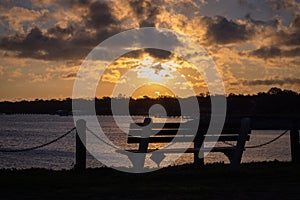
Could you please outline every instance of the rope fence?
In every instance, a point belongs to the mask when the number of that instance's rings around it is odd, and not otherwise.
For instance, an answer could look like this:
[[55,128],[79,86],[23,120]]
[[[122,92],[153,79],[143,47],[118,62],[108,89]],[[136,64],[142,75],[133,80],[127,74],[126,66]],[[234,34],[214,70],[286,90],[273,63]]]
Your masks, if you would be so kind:
[[[271,140],[261,144],[249,146],[245,146],[245,149],[251,149],[258,148],[269,145],[270,144],[276,141],[286,134],[289,130],[287,130],[285,131],[279,135],[275,137],[275,138]],[[235,147],[237,146],[233,144],[225,141],[222,141],[223,143],[233,147]]]
[[64,134],[48,142],[37,146],[25,148],[23,149],[0,149],[0,152],[12,153],[15,152],[22,152],[31,151],[37,149],[42,148],[56,142],[65,137],[71,133],[77,128],[76,127],[72,128],[72,129],[68,131]]
[[[0,152],[8,153],[19,152],[23,152],[30,151],[45,147],[58,141],[65,137],[71,133],[75,130],[76,130],[76,127],[74,127],[68,131],[64,134],[48,142],[37,146],[20,149],[0,149]],[[273,143],[279,139],[286,134],[289,130],[287,130],[285,131],[271,140],[261,144],[249,146],[245,146],[245,149],[250,149],[259,148],[270,144]],[[87,130],[89,132],[99,140],[111,147],[115,149],[117,149],[115,146],[107,142],[91,130],[88,127]],[[225,144],[234,147],[236,147],[237,146],[233,144],[225,141],[221,141]]]

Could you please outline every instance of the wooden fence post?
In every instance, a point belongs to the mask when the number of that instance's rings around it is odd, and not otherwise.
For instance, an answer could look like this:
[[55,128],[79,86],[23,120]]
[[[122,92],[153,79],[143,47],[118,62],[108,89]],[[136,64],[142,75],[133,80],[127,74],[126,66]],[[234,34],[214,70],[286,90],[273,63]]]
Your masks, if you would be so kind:
[[204,153],[205,152],[201,151],[201,145],[202,147],[204,141],[204,137],[203,133],[202,133],[199,131],[198,130],[194,140],[194,166],[199,167],[204,166]]
[[245,147],[245,142],[246,144],[247,137],[251,130],[251,122],[250,118],[243,118],[241,121],[241,126],[239,131],[240,131],[236,147],[231,160],[231,169],[236,171],[240,169],[240,164],[242,157],[243,152]]
[[81,119],[76,122],[76,150],[75,167],[75,171],[82,172],[86,169],[86,146],[85,148],[86,142],[86,121],[82,119]]
[[290,131],[290,138],[291,152],[292,162],[296,163],[300,163],[300,151],[299,136],[298,123],[294,122],[293,121],[292,129]]

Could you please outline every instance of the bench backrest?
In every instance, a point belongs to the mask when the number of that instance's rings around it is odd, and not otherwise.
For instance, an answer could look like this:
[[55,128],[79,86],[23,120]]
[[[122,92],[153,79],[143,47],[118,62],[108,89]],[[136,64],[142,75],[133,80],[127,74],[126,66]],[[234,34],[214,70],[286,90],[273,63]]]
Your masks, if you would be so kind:
[[[172,141],[180,142],[184,142],[201,141],[201,138],[205,137],[205,141],[211,142],[220,141],[237,141],[239,136],[240,130],[240,120],[227,120],[222,131],[220,137],[214,134],[206,133],[208,128],[208,123],[200,123],[197,130],[192,129],[194,121],[190,121],[182,123],[152,123],[150,128],[147,130],[144,128],[149,122],[149,118],[144,121],[148,120],[146,123],[134,123],[130,124],[129,133],[127,141],[128,144],[140,143],[141,138],[149,137],[148,143],[168,143]],[[246,138],[249,142],[251,130]],[[145,131],[149,133],[146,137],[145,135]],[[176,136],[175,140],[172,139]]]

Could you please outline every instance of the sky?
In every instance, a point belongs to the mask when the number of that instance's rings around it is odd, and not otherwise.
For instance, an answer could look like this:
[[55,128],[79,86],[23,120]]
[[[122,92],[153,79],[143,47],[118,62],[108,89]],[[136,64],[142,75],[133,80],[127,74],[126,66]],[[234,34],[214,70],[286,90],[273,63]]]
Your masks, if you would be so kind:
[[[271,87],[276,87],[300,92],[300,0],[122,0],[0,0],[0,101],[8,100],[13,101],[37,99],[60,99],[72,97],[73,85],[81,65],[92,50],[103,41],[123,31],[145,27],[167,28],[185,35],[203,47],[214,62],[223,82],[226,93],[251,94],[268,91]],[[196,72],[194,66],[179,55],[173,53],[152,49],[139,49],[126,54],[117,59],[104,70],[95,95],[99,97],[106,96],[141,96],[145,95],[154,96],[165,95],[186,96],[189,87],[197,94],[208,92],[202,75]],[[176,93],[169,90],[169,86],[175,88]],[[126,93],[128,87],[133,93]],[[136,77],[133,82],[132,76]]]

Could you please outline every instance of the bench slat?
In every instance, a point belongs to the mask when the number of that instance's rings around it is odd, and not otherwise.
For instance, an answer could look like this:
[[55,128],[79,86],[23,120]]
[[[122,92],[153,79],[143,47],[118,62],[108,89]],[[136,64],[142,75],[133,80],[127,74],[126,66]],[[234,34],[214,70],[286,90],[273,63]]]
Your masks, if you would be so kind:
[[[195,138],[193,137],[177,136],[175,140],[174,137],[162,136],[160,137],[150,137],[149,139],[149,143],[170,143],[174,138],[174,142],[190,142],[194,141]],[[234,135],[230,136],[226,135],[220,135],[219,139],[217,136],[207,135],[206,137],[206,141],[209,142],[215,142],[218,138],[218,141],[237,141],[238,137],[238,135]],[[131,144],[136,143],[140,143],[141,139],[141,137],[137,137],[129,136],[127,140],[127,143]],[[251,140],[250,139],[250,136],[248,134],[247,141]]]
[[[195,131],[196,130],[188,129],[177,129],[165,128],[161,129],[153,128],[150,135],[172,135],[174,136],[178,134],[183,135],[194,135]],[[138,136],[142,135],[142,129],[132,129],[130,130],[129,131],[129,135],[134,136]],[[235,129],[226,129],[228,130],[223,129],[221,134],[239,134],[239,130]],[[205,133],[206,133],[206,131],[202,131]]]
[[[195,131],[193,131],[190,129],[174,129],[166,128],[168,129],[163,128],[165,129],[152,129],[150,135],[170,135],[174,136],[178,133],[179,135],[179,133],[183,135],[191,135],[195,134]],[[134,129],[129,131],[129,135],[134,136],[141,136],[143,130],[141,129]]]
[[[176,148],[178,149],[163,149],[159,150],[159,152],[164,153],[183,153],[181,152],[190,153],[198,152],[201,150],[198,148],[191,148],[185,149],[187,150],[180,148]],[[202,147],[201,152],[224,152],[231,151],[235,150],[235,147],[215,147],[211,149],[209,148],[203,148]],[[150,152],[158,151],[158,149],[148,149],[147,153],[152,153]],[[135,153],[140,153],[136,150],[125,150],[127,151]]]
[[[207,122],[201,122],[197,124],[195,121],[187,121],[189,122],[177,123],[168,122],[166,123],[152,123],[152,128],[189,128],[194,126],[192,125],[198,125],[202,131],[202,129],[207,129],[207,128],[209,125],[214,126],[220,125],[218,123],[214,122],[211,123]],[[224,125],[224,129],[236,129],[240,127],[240,121],[227,121],[222,125]],[[131,123],[130,125],[130,129],[140,129],[143,127],[143,123]]]
[[[179,128],[179,126],[182,128],[187,128],[191,127],[191,123],[190,122],[186,122],[184,123],[154,123],[152,124],[152,128]],[[130,129],[142,129],[143,125],[143,123],[131,123],[130,125]]]

